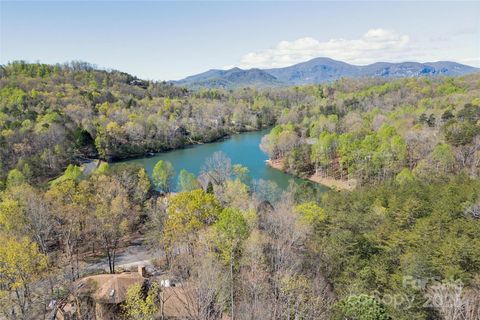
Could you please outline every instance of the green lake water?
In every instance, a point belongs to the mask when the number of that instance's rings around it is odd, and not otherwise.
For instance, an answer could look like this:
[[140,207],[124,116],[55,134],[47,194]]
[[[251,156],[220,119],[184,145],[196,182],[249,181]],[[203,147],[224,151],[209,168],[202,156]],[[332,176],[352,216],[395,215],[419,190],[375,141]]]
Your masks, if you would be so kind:
[[150,176],[155,165],[159,160],[165,160],[172,163],[178,176],[179,170],[184,169],[197,175],[201,170],[205,160],[217,151],[223,151],[231,160],[232,164],[240,164],[248,168],[250,176],[254,181],[260,179],[274,181],[281,189],[285,190],[289,186],[289,181],[293,179],[297,183],[307,183],[322,190],[327,190],[326,187],[293,177],[278,170],[270,168],[265,162],[268,158],[266,154],[262,152],[259,146],[263,136],[268,133],[270,129],[265,130],[238,134],[234,135],[227,139],[211,143],[196,145],[161,153],[148,157],[122,161],[122,163],[135,163],[143,165]]

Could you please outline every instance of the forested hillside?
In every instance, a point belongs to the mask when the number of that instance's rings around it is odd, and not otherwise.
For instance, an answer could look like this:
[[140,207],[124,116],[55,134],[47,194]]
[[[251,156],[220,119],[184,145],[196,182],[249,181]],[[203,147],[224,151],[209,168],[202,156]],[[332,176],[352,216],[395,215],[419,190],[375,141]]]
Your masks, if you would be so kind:
[[277,113],[271,100],[266,102],[264,97],[253,90],[241,91],[235,94],[213,91],[203,91],[192,93],[169,84],[143,81],[125,73],[114,71],[100,71],[85,63],[73,63],[66,65],[25,64],[21,61],[1,67],[0,80],[0,141],[1,147],[0,154],[2,179],[11,168],[17,168],[29,177],[47,176],[52,177],[59,174],[68,164],[85,158],[115,159],[136,156],[180,147],[184,145],[212,141],[233,132],[258,129],[273,124]]
[[[340,80],[329,84],[273,89],[208,90],[193,92],[163,83],[147,82],[117,71],[102,71],[85,64],[51,65],[15,63],[2,67],[0,83],[1,174],[0,203],[0,317],[8,319],[43,319],[69,303],[75,304],[74,319],[92,319],[95,309],[78,280],[87,275],[105,272],[97,262],[105,258],[109,273],[125,271],[117,265],[118,256],[130,245],[138,247],[137,239],[148,243],[153,260],[148,293],[133,285],[118,306],[118,319],[163,319],[170,300],[165,299],[164,276],[176,281],[186,319],[361,319],[476,320],[480,318],[480,186],[478,175],[480,155],[480,75],[452,78],[387,80]],[[356,190],[320,193],[307,185],[293,185],[286,191],[267,181],[251,181],[248,168],[232,163],[222,152],[210,155],[198,177],[184,170],[180,174],[177,193],[172,193],[175,164],[159,160],[151,178],[140,165],[102,163],[89,173],[76,166],[85,158],[124,158],[214,140],[233,132],[256,129],[276,124],[261,145],[273,160],[281,160],[285,170],[303,177],[319,176],[358,181]]]
[[315,104],[299,104],[283,111],[276,127],[262,140],[262,147],[273,160],[281,160],[284,170],[305,177],[315,175],[340,179],[355,179],[364,184],[376,183],[390,179],[407,180],[417,177],[433,181],[443,176],[463,172],[473,177],[478,177],[480,154],[480,76],[474,75],[461,78],[427,79],[412,79],[376,84],[348,81],[325,87],[301,87],[298,91],[317,99]]

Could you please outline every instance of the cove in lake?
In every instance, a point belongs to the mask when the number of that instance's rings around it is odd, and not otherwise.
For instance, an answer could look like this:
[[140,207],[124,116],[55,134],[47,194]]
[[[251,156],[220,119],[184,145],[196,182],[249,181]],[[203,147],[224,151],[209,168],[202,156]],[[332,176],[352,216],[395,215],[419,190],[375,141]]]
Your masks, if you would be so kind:
[[184,148],[156,154],[155,156],[121,161],[121,163],[135,163],[144,166],[150,177],[156,163],[160,160],[168,161],[172,163],[175,169],[177,176],[182,168],[197,175],[199,174],[206,159],[212,156],[214,152],[221,151],[225,153],[231,160],[232,164],[240,164],[248,168],[250,177],[254,180],[269,180],[274,182],[283,190],[287,189],[290,180],[294,180],[297,184],[307,184],[321,191],[325,191],[329,189],[324,186],[294,177],[290,175],[269,167],[265,162],[268,158],[259,147],[262,137],[269,132],[269,129],[259,131],[236,134],[227,139],[215,142],[198,145],[190,146]]

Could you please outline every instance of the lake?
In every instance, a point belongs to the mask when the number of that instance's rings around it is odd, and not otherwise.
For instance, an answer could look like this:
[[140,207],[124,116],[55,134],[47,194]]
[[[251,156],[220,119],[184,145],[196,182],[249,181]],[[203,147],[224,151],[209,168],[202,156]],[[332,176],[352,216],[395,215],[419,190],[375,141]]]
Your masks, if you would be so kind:
[[297,183],[307,183],[322,190],[328,190],[327,187],[294,177],[293,176],[271,168],[264,162],[269,158],[259,147],[262,137],[270,131],[270,129],[265,129],[260,131],[251,132],[232,135],[230,138],[216,142],[190,146],[184,148],[156,154],[157,155],[153,156],[122,161],[122,163],[134,163],[143,165],[150,176],[156,163],[160,160],[168,161],[172,163],[178,176],[179,170],[184,169],[197,175],[199,174],[207,158],[212,156],[213,152],[222,151],[231,159],[232,164],[240,164],[248,168],[250,176],[254,181],[260,179],[274,181],[283,190],[288,189],[289,181],[293,179]]

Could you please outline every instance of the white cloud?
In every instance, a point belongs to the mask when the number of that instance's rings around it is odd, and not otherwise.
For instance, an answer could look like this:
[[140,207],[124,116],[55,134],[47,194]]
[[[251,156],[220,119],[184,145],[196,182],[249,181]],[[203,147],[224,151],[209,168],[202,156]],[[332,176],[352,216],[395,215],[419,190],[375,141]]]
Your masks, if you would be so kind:
[[364,35],[357,39],[333,39],[322,42],[311,37],[306,37],[291,41],[282,41],[272,48],[257,52],[252,52],[247,54],[242,57],[237,65],[242,68],[269,68],[282,67],[294,64],[318,57],[326,57],[356,64],[366,64],[378,61],[391,61],[392,58],[402,56],[402,53],[409,51],[409,36],[405,35],[401,35],[396,32],[379,28],[380,29],[370,29]]

